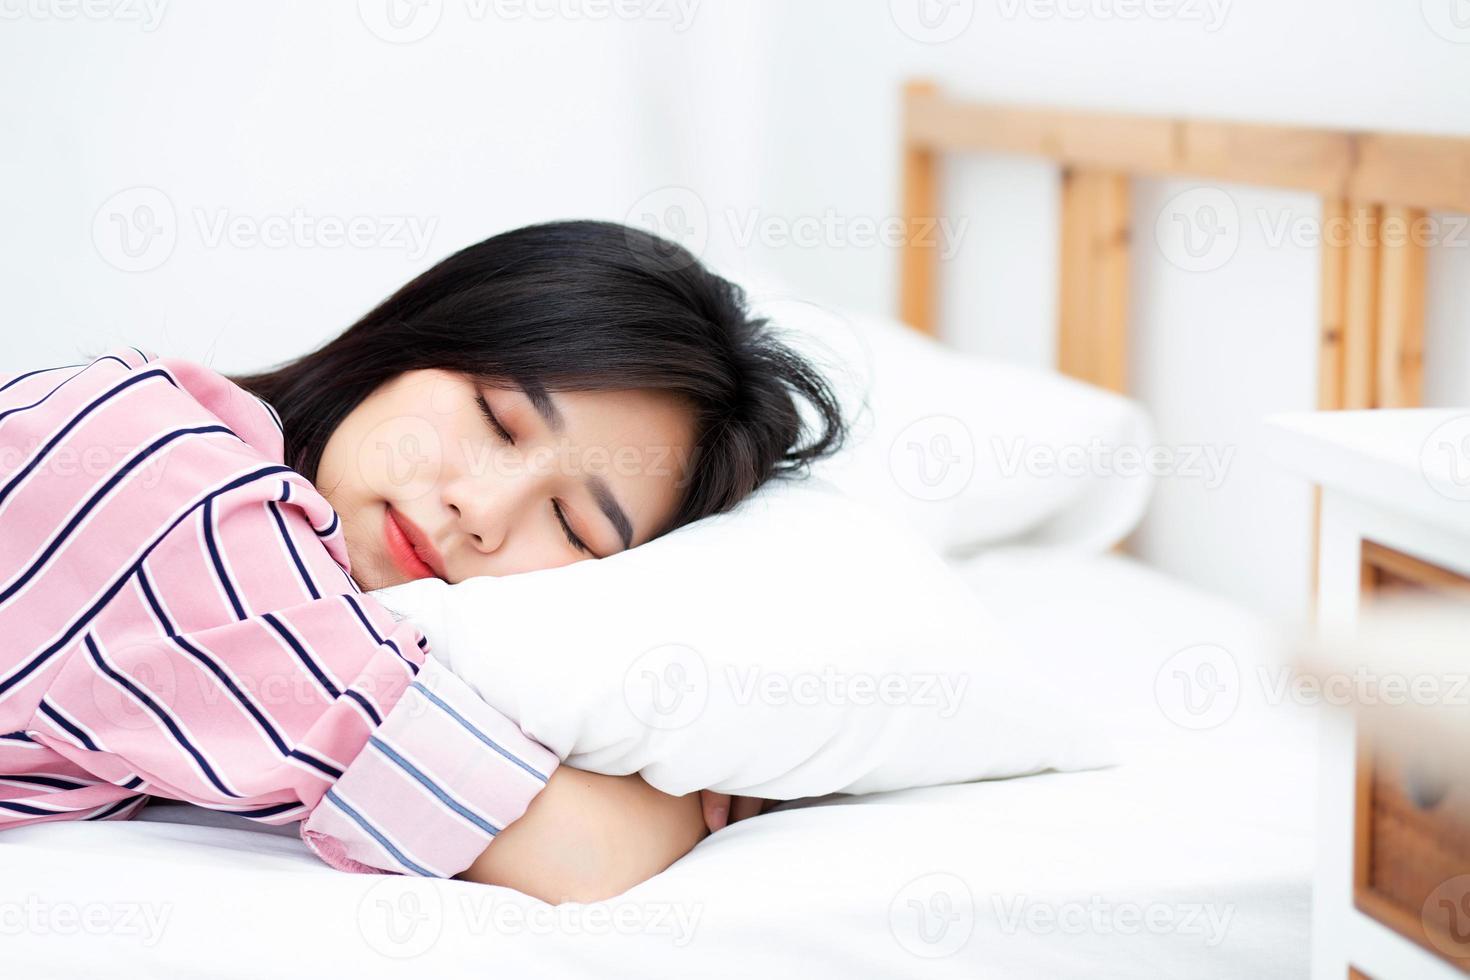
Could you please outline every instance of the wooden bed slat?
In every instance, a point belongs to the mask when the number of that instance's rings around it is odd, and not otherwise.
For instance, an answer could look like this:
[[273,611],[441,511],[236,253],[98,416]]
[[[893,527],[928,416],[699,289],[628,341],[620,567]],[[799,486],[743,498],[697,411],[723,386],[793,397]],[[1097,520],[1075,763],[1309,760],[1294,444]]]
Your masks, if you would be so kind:
[[1058,368],[1062,373],[1120,393],[1126,389],[1130,215],[1129,179],[1125,174],[1070,168],[1062,174],[1060,256],[1060,328],[1058,338]]
[[[938,162],[935,152],[912,140],[905,140],[902,164],[902,212],[905,230],[904,245],[900,252],[900,318],[919,331],[933,336],[938,330],[937,315],[938,249],[924,245],[925,222],[938,218]],[[935,90],[932,83],[910,82],[905,88],[906,103],[911,105],[932,95]],[[931,232],[930,239],[937,242]]]
[[[1318,392],[1317,405],[1320,410],[1340,409],[1343,403],[1344,347],[1348,243],[1346,239],[1324,234],[1321,238],[1321,285],[1319,327]],[[1327,198],[1322,201],[1322,228],[1343,227],[1347,221],[1349,204],[1341,198]]]
[[1422,208],[1470,212],[1470,139],[1405,134],[1338,131],[1314,128],[994,105],[950,99],[932,87],[911,93],[906,106],[905,143],[932,151],[982,151],[1044,156],[1068,165],[1125,172],[1134,175],[1180,175],[1311,191],[1323,195]]
[[1377,349],[1374,408],[1414,407],[1422,402],[1422,392],[1425,288],[1427,253],[1423,232],[1429,216],[1423,210],[1393,205],[1384,207],[1380,226]]
[[[1374,397],[1375,335],[1379,309],[1378,294],[1380,264],[1378,231],[1381,209],[1376,205],[1352,201],[1347,208],[1347,278],[1345,282],[1342,405],[1346,409],[1365,409],[1373,407]],[[1327,229],[1323,239],[1332,237],[1332,229]]]

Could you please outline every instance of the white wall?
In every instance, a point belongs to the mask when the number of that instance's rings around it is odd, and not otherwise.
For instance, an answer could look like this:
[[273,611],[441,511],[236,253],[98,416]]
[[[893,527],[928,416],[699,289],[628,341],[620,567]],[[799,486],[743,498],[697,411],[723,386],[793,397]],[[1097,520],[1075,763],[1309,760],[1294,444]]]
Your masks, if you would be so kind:
[[[236,370],[283,359],[326,339],[407,278],[453,249],[517,224],[567,215],[675,222],[711,260],[736,271],[775,270],[823,302],[887,310],[895,304],[895,257],[862,233],[896,218],[898,88],[904,77],[930,76],[954,91],[996,100],[1358,127],[1470,134],[1470,42],[1448,17],[1463,0],[1072,0],[363,0],[324,7],[279,0],[230,5],[199,0],[100,0],[79,17],[69,0],[0,0],[0,332],[0,370],[53,362],[127,341]],[[1234,453],[1223,485],[1167,479],[1134,546],[1171,571],[1277,611],[1299,610],[1306,589],[1307,495],[1251,458],[1249,433],[1260,414],[1313,406],[1316,258],[1312,248],[1271,240],[1282,219],[1312,222],[1316,205],[1306,196],[1221,187],[1240,217],[1236,252],[1216,269],[1189,272],[1163,252],[1153,228],[1194,184],[1144,181],[1135,189],[1134,387],[1156,412],[1164,442]],[[993,158],[954,161],[944,192],[953,225],[943,291],[946,335],[967,349],[1048,364],[1054,352],[1055,172],[1036,161]],[[1428,390],[1435,403],[1470,402],[1470,239],[1432,254]],[[147,203],[165,233],[134,259],[121,251],[118,221],[144,217]],[[302,240],[275,247],[247,237],[295,214],[308,223]],[[918,3],[939,14],[943,43],[914,24]],[[356,218],[362,242],[338,244],[330,223]],[[237,238],[214,238],[220,220],[237,223]],[[1145,8],[1171,16],[1124,18],[1118,11]]]

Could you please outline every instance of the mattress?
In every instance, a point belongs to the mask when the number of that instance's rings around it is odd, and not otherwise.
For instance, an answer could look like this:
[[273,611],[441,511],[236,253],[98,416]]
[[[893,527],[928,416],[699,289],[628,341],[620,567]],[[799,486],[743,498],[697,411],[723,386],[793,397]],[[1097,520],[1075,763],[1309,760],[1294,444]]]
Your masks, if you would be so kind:
[[1286,978],[1306,976],[1312,844],[1313,726],[1282,688],[1280,640],[1268,625],[1236,607],[1118,557],[1013,551],[988,553],[959,565],[971,585],[1004,619],[1028,654],[1087,682],[1125,761],[1114,768],[790,803],[713,835],[670,869],[611,902],[551,907],[503,889],[460,882],[341,874],[311,856],[289,828],[262,827],[231,815],[154,802],[133,822],[30,826],[0,834],[0,928],[8,976],[249,977],[268,975],[437,976],[761,976]]

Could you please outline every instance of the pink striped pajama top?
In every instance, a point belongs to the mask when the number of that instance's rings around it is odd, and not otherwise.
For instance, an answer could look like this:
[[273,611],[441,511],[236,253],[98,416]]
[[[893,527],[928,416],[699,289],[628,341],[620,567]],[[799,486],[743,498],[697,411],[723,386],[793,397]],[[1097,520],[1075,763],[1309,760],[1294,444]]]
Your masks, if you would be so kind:
[[353,582],[338,516],[307,479],[286,467],[279,418],[266,403],[202,365],[118,347],[88,363],[0,377],[0,829],[59,820],[130,819],[155,795],[278,824],[299,821],[301,837],[322,860],[339,870],[449,877],[467,868],[501,829],[521,815],[559,761],[491,707],[430,655],[426,638],[408,621],[401,622]]

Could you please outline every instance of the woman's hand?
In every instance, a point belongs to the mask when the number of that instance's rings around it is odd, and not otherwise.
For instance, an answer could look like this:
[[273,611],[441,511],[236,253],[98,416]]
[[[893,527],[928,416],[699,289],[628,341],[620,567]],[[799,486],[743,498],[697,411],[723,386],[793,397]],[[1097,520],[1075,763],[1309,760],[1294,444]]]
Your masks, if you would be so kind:
[[730,795],[709,790],[705,790],[700,793],[704,823],[710,832],[717,831],[728,824],[761,813],[775,802],[765,799]]
[[603,776],[561,765],[521,818],[506,828],[458,878],[509,887],[552,904],[568,901],[593,902],[613,897],[660,872],[689,851],[707,833],[696,794],[675,798],[651,788],[639,775]]

